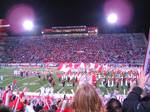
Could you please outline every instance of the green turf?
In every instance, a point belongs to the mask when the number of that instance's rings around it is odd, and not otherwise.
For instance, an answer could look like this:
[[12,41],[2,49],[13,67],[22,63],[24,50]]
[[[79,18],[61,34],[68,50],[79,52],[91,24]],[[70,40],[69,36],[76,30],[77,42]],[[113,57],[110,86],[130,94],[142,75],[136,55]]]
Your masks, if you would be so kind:
[[[15,77],[13,76],[13,72],[15,69],[19,69],[18,68],[14,68],[4,67],[5,68],[0,68],[0,75],[4,76],[3,77],[3,82],[1,83],[0,84],[1,87],[5,87],[10,84],[12,84],[12,83],[14,79],[17,80],[17,89],[22,90],[26,87],[29,88],[29,91],[33,92],[37,91],[35,92],[39,92],[39,91],[41,87],[42,86],[49,87],[48,81],[46,80],[40,79],[37,77],[24,77],[26,78],[19,77]],[[57,77],[56,76],[55,74],[54,76],[53,76],[56,82],[56,86],[54,86],[54,92],[58,92],[62,87],[59,82]],[[32,71],[44,71],[44,68],[33,68],[29,67],[31,68],[22,68],[24,69]],[[56,73],[57,72],[53,73],[56,74]]]
[[[2,68],[1,66],[0,71],[0,75],[3,75],[4,79],[2,83],[0,83],[0,87],[4,87],[8,85],[9,84],[11,84],[14,79],[17,80],[17,89],[21,90],[25,89],[23,88],[25,87],[29,88],[29,91],[34,92],[39,92],[41,87],[41,86],[48,87],[49,87],[48,81],[46,80],[41,79],[43,78],[39,79],[38,77],[24,77],[26,78],[18,77],[14,77],[13,74],[14,69],[17,70],[15,69],[19,69],[21,68],[16,68],[4,67]],[[71,83],[67,83],[65,84],[67,85],[69,84],[69,86],[62,87],[62,86],[57,77],[56,74],[59,71],[56,71],[56,69],[49,68],[52,70],[53,70],[53,75],[54,73],[53,78],[55,79],[56,83],[56,85],[54,87],[54,93],[58,93],[56,92],[63,93],[72,93],[71,89],[72,90],[76,91],[75,90],[75,86],[74,89],[71,85]],[[114,90],[116,88],[112,87],[106,88],[105,87],[101,85],[100,81],[97,82],[97,87],[101,89],[102,93],[103,94],[107,94],[105,93],[110,92]],[[24,70],[35,71],[44,71],[48,69],[40,68],[35,68],[29,67],[27,68],[23,68]],[[128,90],[127,89],[126,87],[119,87],[118,90],[122,92],[120,93],[123,93],[123,89],[124,89]]]

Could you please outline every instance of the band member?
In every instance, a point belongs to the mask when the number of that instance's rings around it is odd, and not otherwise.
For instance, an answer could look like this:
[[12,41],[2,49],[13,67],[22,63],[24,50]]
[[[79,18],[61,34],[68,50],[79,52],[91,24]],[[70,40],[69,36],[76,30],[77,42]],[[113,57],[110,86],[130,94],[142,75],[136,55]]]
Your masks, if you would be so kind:
[[64,88],[65,84],[65,80],[62,80],[62,85]]

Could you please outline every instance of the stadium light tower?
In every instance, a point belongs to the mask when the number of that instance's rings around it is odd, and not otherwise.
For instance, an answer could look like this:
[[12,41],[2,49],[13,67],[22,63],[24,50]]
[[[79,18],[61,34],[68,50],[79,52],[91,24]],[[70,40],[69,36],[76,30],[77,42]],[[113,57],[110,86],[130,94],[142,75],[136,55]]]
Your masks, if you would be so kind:
[[25,20],[23,23],[23,28],[28,31],[32,31],[34,26],[33,22],[30,20]]
[[108,23],[113,24],[117,23],[118,17],[116,13],[110,13],[107,17],[107,19]]

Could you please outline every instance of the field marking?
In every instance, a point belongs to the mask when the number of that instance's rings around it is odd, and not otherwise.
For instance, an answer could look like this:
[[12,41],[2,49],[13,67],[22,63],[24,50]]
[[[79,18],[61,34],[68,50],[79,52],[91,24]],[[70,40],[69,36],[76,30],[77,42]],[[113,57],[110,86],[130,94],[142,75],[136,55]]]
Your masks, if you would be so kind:
[[[11,81],[12,78],[15,78],[11,75],[6,75],[8,76],[3,76],[3,82],[7,82],[9,79]],[[7,77],[9,78],[6,78]]]
[[[29,77],[17,80],[16,78],[15,81],[16,79],[18,84],[19,81],[20,82],[25,81],[23,80],[29,79],[34,77],[36,76],[31,76],[33,77]],[[13,80],[14,80],[14,79],[10,80],[11,82],[10,83],[6,83],[6,87],[8,85],[11,85]]]
[[58,93],[64,89],[64,87],[63,87],[58,91],[56,92]]
[[34,78],[36,76],[33,76],[29,77],[21,77],[24,79],[17,80],[17,83],[27,79]]
[[13,77],[13,75],[1,75],[0,73],[0,76],[6,77],[11,76]]
[[[45,87],[49,84],[48,83],[42,86],[40,87]],[[39,89],[40,91],[40,88],[37,89],[33,92],[38,92]]]
[[8,79],[4,79],[3,81],[5,82],[6,80],[6,83],[9,79],[11,82],[12,78]]
[[[20,89],[21,88],[31,86],[29,85],[25,85],[21,86],[18,88],[16,89]],[[40,80],[41,79],[36,79],[38,80],[35,80],[31,83],[34,83]],[[29,83],[30,83],[30,82],[29,81]]]

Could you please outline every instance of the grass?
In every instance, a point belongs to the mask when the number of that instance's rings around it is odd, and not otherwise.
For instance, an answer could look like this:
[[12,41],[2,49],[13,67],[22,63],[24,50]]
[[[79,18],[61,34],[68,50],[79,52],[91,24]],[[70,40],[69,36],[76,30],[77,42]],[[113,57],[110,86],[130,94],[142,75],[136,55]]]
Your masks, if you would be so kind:
[[[42,86],[49,87],[48,81],[46,80],[40,79],[36,76],[37,77],[23,77],[25,78],[20,77],[16,77],[13,75],[13,71],[17,69],[21,69],[20,68],[16,68],[4,67],[2,68],[1,66],[0,71],[0,76],[2,75],[4,79],[2,83],[0,83],[0,87],[5,87],[9,84],[13,84],[12,83],[14,79],[17,80],[17,87],[19,90],[23,90],[25,86],[26,87],[29,88],[30,93],[31,92],[36,92],[34,91],[39,92],[41,87]],[[71,85],[71,83],[66,83],[67,86],[68,84],[71,86],[68,86],[62,87],[61,82],[60,84],[59,80],[56,75],[58,72],[55,67],[54,69],[50,68],[52,72],[52,69],[54,74],[53,77],[55,79],[56,85],[54,87],[54,93],[57,93],[59,90],[59,93],[72,93],[71,89],[72,90],[76,91],[75,90],[76,87],[73,88]],[[104,86],[100,85],[101,83],[99,82],[98,81],[97,86],[101,90],[102,94],[106,94],[108,92],[110,93],[111,92],[116,88],[114,87],[105,88]],[[23,70],[34,71],[44,71],[49,69],[45,68],[47,69],[41,68],[37,68],[27,67],[22,69],[25,69]],[[123,89],[124,89],[128,90],[127,89],[126,87],[119,87],[118,90],[122,92],[120,93],[123,93]]]

